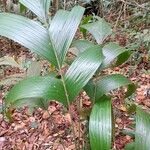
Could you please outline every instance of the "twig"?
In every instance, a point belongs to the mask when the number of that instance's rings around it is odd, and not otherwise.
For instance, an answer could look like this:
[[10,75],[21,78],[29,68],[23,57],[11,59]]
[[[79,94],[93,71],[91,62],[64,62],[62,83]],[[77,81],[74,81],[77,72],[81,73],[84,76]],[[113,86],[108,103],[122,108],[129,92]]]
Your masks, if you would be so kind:
[[123,12],[123,7],[124,3],[122,3],[121,8],[119,12],[119,15],[114,26],[114,29],[115,31],[118,24],[118,22]]
[[134,1],[133,3],[123,0],[117,0],[127,4],[128,5],[129,5],[137,7],[144,9],[148,11],[150,11],[150,9],[147,8],[141,5]]

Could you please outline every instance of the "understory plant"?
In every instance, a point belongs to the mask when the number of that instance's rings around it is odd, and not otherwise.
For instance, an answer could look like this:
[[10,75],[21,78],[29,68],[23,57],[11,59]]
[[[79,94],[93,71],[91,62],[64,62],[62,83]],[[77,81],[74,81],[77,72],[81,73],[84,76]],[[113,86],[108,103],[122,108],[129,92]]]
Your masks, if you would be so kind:
[[[5,97],[5,103],[9,106],[16,107],[26,105],[29,107],[40,107],[45,108],[50,100],[55,100],[61,103],[66,107],[69,107],[72,102],[73,102],[80,92],[85,91],[92,102],[92,109],[89,122],[89,130],[90,146],[92,150],[110,150],[111,148],[113,136],[113,119],[112,102],[108,93],[113,90],[123,86],[127,86],[127,90],[125,97],[129,96],[135,91],[135,86],[132,82],[122,75],[118,74],[104,75],[102,71],[109,66],[116,66],[125,62],[130,55],[130,50],[119,46],[117,43],[109,42],[105,42],[106,38],[112,34],[111,27],[104,19],[97,17],[95,22],[82,25],[83,28],[93,35],[96,41],[95,44],[86,40],[81,40],[73,41],[73,39],[77,30],[84,13],[84,8],[79,6],[74,7],[71,11],[59,10],[52,19],[48,15],[50,3],[50,0],[20,0],[21,5],[22,4],[32,11],[38,17],[34,20],[31,20],[25,17],[14,14],[6,13],[0,13],[0,35],[7,37],[19,43],[33,52],[34,52],[46,60],[55,67],[55,71],[45,76],[37,76],[26,78],[18,83],[9,91]],[[67,63],[66,58],[67,53],[70,49],[71,46],[76,47],[78,51],[74,59],[66,72],[63,72],[62,67]],[[136,145],[136,150],[149,150],[147,149],[140,149],[141,144],[138,148]],[[72,119],[72,113],[69,108],[69,112]],[[137,109],[143,113],[141,109]],[[75,148],[79,150],[79,147]]]

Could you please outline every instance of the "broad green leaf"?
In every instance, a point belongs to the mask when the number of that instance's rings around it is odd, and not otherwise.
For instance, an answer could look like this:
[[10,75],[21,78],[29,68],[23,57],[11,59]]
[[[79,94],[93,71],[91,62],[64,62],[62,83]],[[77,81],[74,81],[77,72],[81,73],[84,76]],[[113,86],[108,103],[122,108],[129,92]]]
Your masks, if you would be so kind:
[[53,46],[54,49],[57,56],[57,58],[59,61],[60,66],[62,66],[62,64],[65,58],[67,52],[72,42],[74,36],[77,30],[79,24],[82,18],[84,12],[84,8],[79,6],[77,6],[73,8],[71,12],[66,11],[62,10],[59,10],[56,14],[51,22],[49,30],[50,39],[51,39]]
[[[129,49],[124,48],[120,46],[116,43],[111,43],[113,42],[106,44],[103,48],[103,53],[105,57],[105,58],[102,64],[101,68],[104,68],[111,64],[113,60],[121,55],[122,56],[121,58],[124,56],[125,56],[125,52],[129,51]],[[118,65],[122,62],[122,63],[127,60],[125,59],[126,60],[123,59],[118,62]],[[123,60],[124,60],[123,62],[122,60]]]
[[18,106],[16,105],[21,103],[19,102],[23,100],[21,99],[31,99],[29,98],[38,99],[54,100],[58,100],[60,103],[65,104],[66,104],[66,100],[64,92],[64,87],[63,89],[62,81],[53,77],[48,76],[42,77],[39,76],[35,77],[31,77],[19,82],[19,83],[14,86],[6,96],[6,102],[13,105]]
[[128,60],[132,53],[132,50],[131,52],[128,48],[127,51],[124,52],[117,57],[117,61],[115,62],[115,66],[118,66],[122,64]]
[[52,50],[49,39],[49,36],[46,29],[38,23],[29,19],[25,18],[25,17],[7,13],[0,13],[0,35],[4,36],[13,40],[19,43],[32,51],[45,58],[52,63],[57,66],[57,62],[55,58],[56,58]]
[[48,17],[49,9],[51,4],[51,0],[43,0],[42,3],[43,3],[43,7],[45,11],[45,16]]
[[[129,88],[129,89],[126,94],[129,96],[136,90],[135,89],[135,85],[133,85],[133,83],[125,77],[119,74],[111,74],[113,75],[109,75],[104,77],[100,79],[95,82],[94,81],[90,81],[84,88],[87,93],[93,100],[98,99],[100,99],[103,95],[108,93],[112,90],[116,89],[122,86],[127,86],[128,84]],[[131,87],[131,83],[134,89],[133,91]],[[130,90],[132,90],[132,92],[131,94]]]
[[13,103],[13,107],[14,106],[18,108],[21,108],[25,106],[28,106],[30,112],[33,112],[33,108],[39,108],[39,107],[46,110],[48,109],[48,100],[43,98],[25,98],[23,99],[17,100],[17,101]]
[[7,77],[4,77],[4,78],[0,80],[0,86],[3,85],[7,85],[8,86],[13,85],[17,82],[21,80],[25,77],[25,74],[13,74],[15,75],[11,75]]
[[46,23],[46,21],[50,5],[50,1],[52,0],[20,0],[19,2],[25,6],[38,16],[38,17],[42,22]]
[[90,117],[89,126],[89,130],[90,140],[91,150],[109,150],[111,149],[112,131],[112,112],[111,99],[109,97],[103,96],[102,98],[97,100],[97,101],[94,105],[92,109],[92,111]]
[[133,143],[130,143],[125,146],[125,150],[135,150],[135,142],[131,142]]
[[96,45],[94,44],[93,43],[86,40],[77,40],[73,42],[72,45],[72,46],[76,47],[79,51],[79,53],[81,53],[85,51],[87,49]]
[[22,4],[20,2],[20,13],[22,13],[26,11],[26,7]]
[[96,20],[96,22],[83,25],[81,27],[87,30],[93,35],[96,40],[96,41],[98,44],[102,44],[105,39],[110,35],[112,34],[111,27],[104,19],[100,18],[99,18],[97,22]]
[[[87,23],[91,22],[91,21],[93,17],[94,16],[91,15],[84,17],[81,22],[81,25],[87,24]],[[81,31],[84,37],[85,38],[86,38],[87,32],[87,30],[81,27],[80,26],[80,31]]]
[[65,82],[66,84],[69,97],[70,100],[73,100],[77,95],[80,91],[87,83],[94,74],[98,68],[101,64],[103,60],[102,50],[101,52],[100,49],[102,49],[98,46],[97,46],[90,48],[85,51],[79,56],[77,57],[68,70],[65,75]]
[[137,107],[137,111],[136,124],[136,128],[135,143],[135,150],[149,150],[150,148],[150,113],[146,112],[144,112],[141,108]]
[[[103,54],[105,57],[105,58],[102,64],[99,69],[100,70],[106,67],[107,67],[117,58],[116,64],[114,65],[119,65],[125,62],[129,57],[131,53],[129,49],[124,48],[120,46],[116,43],[111,42],[107,44],[102,48]],[[80,53],[84,51],[88,48],[94,46],[94,44],[86,40],[78,40],[73,42],[72,46],[76,47],[79,51]]]
[[21,66],[15,61],[13,57],[7,56],[3,56],[5,57],[1,57],[0,60],[0,66],[3,65],[9,65],[15,67],[21,68]]

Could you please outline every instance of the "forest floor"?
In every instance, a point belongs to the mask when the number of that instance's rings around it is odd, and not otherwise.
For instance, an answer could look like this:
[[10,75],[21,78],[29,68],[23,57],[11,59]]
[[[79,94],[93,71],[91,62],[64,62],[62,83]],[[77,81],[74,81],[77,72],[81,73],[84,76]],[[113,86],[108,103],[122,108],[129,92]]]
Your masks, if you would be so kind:
[[[50,102],[49,106],[48,111],[43,110],[39,108],[34,111],[33,114],[30,114],[27,107],[20,109],[15,109],[11,110],[12,118],[8,120],[3,114],[3,111],[1,111],[0,118],[0,149],[5,150],[41,150],[63,150],[64,148],[67,150],[74,150],[75,146],[73,141],[73,137],[70,126],[71,122],[69,112],[65,111],[62,105],[55,102]],[[130,78],[134,83],[139,84],[135,94],[129,101],[133,101],[136,103],[150,108],[150,98],[147,92],[150,87],[150,76],[144,71],[148,70],[149,64],[147,60],[147,54],[145,50],[143,50],[143,54],[140,62],[135,66],[135,64],[127,63],[113,69],[106,70],[107,73],[119,73],[124,75]],[[123,93],[118,90],[113,93],[113,103],[115,119],[115,139],[113,148],[117,150],[122,150],[126,144],[132,141],[133,137],[129,134],[125,134],[123,131],[130,130],[135,123],[134,114],[128,114],[127,103],[123,99]],[[87,134],[86,136],[87,125],[86,121],[81,122],[79,134],[79,116],[76,105],[78,104],[78,100],[82,99],[82,108],[90,108],[91,104],[88,97],[85,93],[81,93],[79,97],[76,100],[70,107],[73,113],[74,119],[73,117],[74,122],[75,132],[77,139],[80,135],[80,143],[84,145],[88,145]],[[14,50],[12,50],[12,46],[7,39],[2,38],[0,39],[1,55],[4,56],[8,55],[11,56],[17,56],[17,58],[23,57],[27,58],[32,58],[32,54],[28,53],[25,48],[22,47],[15,43],[13,45]],[[18,73],[23,73],[17,68],[13,68],[9,66],[2,68],[4,73],[1,73],[1,79]],[[10,86],[2,86],[0,93],[0,105],[2,108],[3,98],[6,93],[10,88]]]
[[[39,108],[30,113],[27,107],[16,109],[10,110],[10,114],[4,115],[3,110],[4,96],[12,86],[5,85],[0,87],[0,150],[64,150],[75,150],[75,144],[73,141],[73,135],[71,131],[71,118],[69,114],[62,105],[54,101],[49,103],[48,111]],[[124,75],[137,84],[137,89],[135,93],[128,100],[123,100],[123,94],[122,89],[112,92],[115,123],[115,138],[112,149],[117,150],[123,150],[125,145],[130,142],[134,140],[133,134],[130,134],[131,129],[135,126],[135,113],[133,109],[129,114],[128,105],[133,102],[142,106],[148,109],[150,108],[150,75],[148,74],[148,70],[150,66],[148,59],[148,51],[143,45],[139,49],[140,55],[140,59],[138,62],[130,60],[130,61],[118,67],[111,69],[107,69],[105,73],[111,74],[115,73],[119,73]],[[73,114],[73,126],[74,124],[76,138],[80,144],[85,146],[84,149],[87,150],[88,145],[87,124],[86,117],[81,119],[85,120],[80,123],[79,114],[77,107],[80,98],[82,101],[82,108],[86,110],[91,107],[91,103],[88,96],[83,92],[77,97],[75,101],[70,107]],[[18,61],[27,60],[34,60],[34,55],[21,46],[7,39],[0,37],[0,56],[10,56],[14,58]],[[25,70],[21,70],[17,68],[13,68],[9,66],[1,66],[0,71],[0,79],[2,80],[7,77],[14,76],[17,74],[24,75]],[[115,40],[121,45],[126,40],[124,35],[119,32]]]

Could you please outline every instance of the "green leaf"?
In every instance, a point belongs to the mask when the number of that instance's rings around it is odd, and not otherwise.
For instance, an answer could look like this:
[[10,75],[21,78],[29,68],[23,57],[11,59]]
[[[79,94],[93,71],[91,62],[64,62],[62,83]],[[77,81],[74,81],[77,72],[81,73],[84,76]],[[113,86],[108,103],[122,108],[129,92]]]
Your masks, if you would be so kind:
[[[30,101],[30,98],[35,99],[39,99],[54,100],[58,100],[60,103],[65,104],[66,104],[66,99],[63,86],[62,83],[62,81],[53,77],[48,76],[42,77],[39,76],[35,77],[31,77],[24,80],[15,85],[6,96],[6,102],[12,105],[14,105],[16,106],[21,103],[22,99],[29,99]],[[38,103],[40,102],[38,101],[37,101]]]
[[77,48],[79,51],[79,53],[81,53],[85,51],[87,49],[96,45],[94,44],[93,43],[86,40],[77,40],[73,42],[72,45],[72,46]]
[[128,48],[127,51],[124,52],[117,57],[117,62],[116,60],[115,66],[118,66],[122,64],[128,60],[132,53]]
[[4,36],[13,40],[19,43],[32,51],[45,58],[49,61],[55,65],[57,65],[56,57],[55,56],[52,50],[49,39],[49,36],[46,29],[38,23],[36,22],[21,16],[16,15],[7,13],[0,13],[0,35]]
[[[119,74],[111,74],[113,75],[109,75],[102,78],[95,82],[94,81],[90,81],[84,88],[87,93],[93,100],[98,99],[100,99],[103,95],[108,93],[112,90],[116,89],[122,86],[128,86],[126,85],[130,86],[132,84],[132,86],[134,85],[131,83],[132,82],[125,77]],[[128,94],[128,96],[132,94],[129,89]],[[131,91],[134,92],[134,90]]]
[[93,35],[96,40],[96,41],[98,44],[102,44],[105,39],[110,35],[112,34],[111,27],[104,19],[100,18],[99,18],[97,22],[96,20],[96,22],[83,25],[81,27],[87,30]]
[[103,47],[103,53],[105,57],[105,58],[102,64],[101,68],[104,68],[111,64],[114,59],[118,57],[119,59],[117,62],[118,65],[122,63],[127,60],[128,57],[125,59],[122,58],[126,56],[125,53],[126,52],[130,50],[125,48],[124,48],[120,46],[116,43],[111,42],[107,44]]
[[[103,70],[102,69],[107,67],[117,58],[116,64],[114,65],[119,65],[125,62],[129,57],[131,53],[129,50],[129,49],[124,48],[120,46],[116,43],[111,42],[107,44],[102,48],[103,54],[105,57],[105,58],[102,64],[99,69],[99,70]],[[78,49],[80,53],[84,51],[88,48],[94,46],[94,44],[86,40],[77,40],[73,42],[72,46],[76,47]]]
[[135,150],[135,142],[131,142],[133,143],[130,143],[125,146],[125,150]]
[[7,85],[8,86],[13,85],[17,82],[21,80],[25,77],[25,74],[14,74],[7,77],[4,77],[4,78],[0,80],[0,86],[3,85]]
[[111,149],[112,131],[112,112],[111,99],[108,97],[105,96],[100,99],[99,98],[95,104],[94,104],[90,117],[89,126],[89,130],[90,140],[91,150],[109,150]]
[[95,46],[90,48],[85,51],[78,57],[76,59],[72,64],[68,70],[65,75],[65,80],[69,97],[70,100],[73,100],[77,95],[80,91],[87,83],[94,74],[100,65],[101,65],[103,58],[102,52],[100,47],[99,46]]
[[46,23],[46,21],[49,9],[50,3],[51,0],[20,0],[19,2],[25,6],[38,16],[39,19],[44,23]]
[[58,61],[59,59],[60,67],[61,67],[64,60],[67,52],[72,42],[74,36],[77,30],[79,24],[82,18],[84,12],[84,8],[79,6],[77,6],[73,8],[71,12],[66,11],[62,10],[59,10],[56,14],[51,22],[49,30],[50,39],[51,39],[53,46],[54,49],[57,56]]
[[137,107],[137,111],[136,124],[136,129],[135,144],[135,150],[149,150],[150,148],[150,113],[146,112],[144,112],[141,108]]
[[24,5],[20,3],[20,13],[24,13],[26,11],[26,7]]
[[14,106],[18,108],[21,108],[25,106],[28,106],[29,109],[32,113],[34,107],[35,108],[39,108],[39,107],[46,110],[48,109],[48,100],[43,98],[22,98],[24,99],[17,100],[17,101],[13,103],[13,107]]
[[[91,15],[87,16],[82,19],[81,25],[87,24],[88,23],[92,20],[93,16]],[[81,31],[84,37],[85,38],[86,38],[86,34],[87,30],[81,27],[80,26],[80,31]]]

